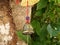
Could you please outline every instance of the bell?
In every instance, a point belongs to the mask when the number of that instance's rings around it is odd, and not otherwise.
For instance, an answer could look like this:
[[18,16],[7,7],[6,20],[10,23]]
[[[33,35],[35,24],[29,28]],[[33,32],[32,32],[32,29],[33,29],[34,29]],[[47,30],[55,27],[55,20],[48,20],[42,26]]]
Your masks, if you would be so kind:
[[32,34],[33,33],[34,33],[32,26],[29,24],[25,24],[23,28],[23,34],[28,35]]

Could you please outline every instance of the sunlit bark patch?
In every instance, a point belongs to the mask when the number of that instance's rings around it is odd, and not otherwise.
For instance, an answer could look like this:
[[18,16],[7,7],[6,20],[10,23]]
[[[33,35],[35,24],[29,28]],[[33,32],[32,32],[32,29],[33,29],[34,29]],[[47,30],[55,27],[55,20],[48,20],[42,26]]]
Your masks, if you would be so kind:
[[10,35],[9,34],[10,27],[10,23],[5,23],[7,24],[1,24],[0,27],[0,45],[7,45],[8,41],[11,41],[12,40],[12,36]]
[[9,23],[7,23],[4,25],[5,24],[0,25],[0,32],[1,34],[5,34],[8,35],[9,33],[10,26]]
[[14,25],[12,16],[9,14],[11,14],[10,11],[11,13],[10,7],[8,1],[9,0],[1,0],[0,3],[0,45],[16,45],[17,40],[15,39],[17,39],[15,33],[15,27],[14,29],[15,26]]

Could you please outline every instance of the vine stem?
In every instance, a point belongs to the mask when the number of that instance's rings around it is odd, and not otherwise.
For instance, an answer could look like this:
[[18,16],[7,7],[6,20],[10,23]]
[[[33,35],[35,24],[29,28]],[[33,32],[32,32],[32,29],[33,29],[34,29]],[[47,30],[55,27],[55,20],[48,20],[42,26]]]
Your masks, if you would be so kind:
[[28,34],[27,37],[27,45],[28,45],[29,39],[28,35],[29,36]]

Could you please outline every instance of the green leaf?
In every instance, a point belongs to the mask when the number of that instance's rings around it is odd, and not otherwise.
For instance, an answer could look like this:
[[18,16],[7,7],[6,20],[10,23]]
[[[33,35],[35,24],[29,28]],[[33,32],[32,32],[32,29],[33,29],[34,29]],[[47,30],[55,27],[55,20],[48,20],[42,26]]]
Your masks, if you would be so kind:
[[43,25],[42,25],[40,33],[40,36],[41,40],[40,38],[41,42],[44,42],[45,41],[48,34],[47,31],[47,25],[45,24]]
[[49,2],[54,1],[55,2],[57,0],[49,0]]
[[41,9],[46,7],[47,5],[48,0],[40,0],[37,5],[37,10]]
[[60,33],[60,25],[56,24],[55,27],[55,31],[57,31],[57,33]]
[[38,12],[37,10],[35,16],[41,16],[42,14],[42,10],[38,10]]
[[59,7],[55,9],[58,11],[56,12],[60,12],[60,7]]
[[58,0],[59,5],[60,4],[60,0]]
[[38,41],[32,41],[32,44],[30,45],[40,45],[40,42]]
[[44,12],[45,9],[40,9],[42,10],[37,10],[35,14],[35,16],[42,16]]
[[51,38],[52,36],[53,30],[50,24],[48,24],[47,29],[47,30],[50,35]]
[[55,28],[54,24],[52,29],[52,27],[49,23],[47,27],[48,33],[50,34],[50,38],[51,37],[57,36],[60,31],[60,26],[56,26]]
[[40,24],[37,20],[33,20],[31,24],[32,24],[33,27],[35,32],[39,35],[40,35]]
[[55,22],[55,14],[51,11],[49,15],[51,21],[54,22]]
[[[24,40],[26,43],[27,41],[27,35],[23,35],[21,31],[17,31],[16,33],[19,38],[20,39]],[[30,36],[28,36],[28,38],[30,38]],[[29,40],[29,39],[28,39],[28,40]]]

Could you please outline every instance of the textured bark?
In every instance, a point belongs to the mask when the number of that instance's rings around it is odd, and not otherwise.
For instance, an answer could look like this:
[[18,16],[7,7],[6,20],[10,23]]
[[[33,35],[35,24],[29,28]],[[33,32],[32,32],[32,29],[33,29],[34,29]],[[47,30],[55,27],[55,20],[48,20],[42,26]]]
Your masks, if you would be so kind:
[[[27,45],[24,41],[20,40],[17,39],[18,37],[17,37],[15,32],[16,32],[16,30],[22,30],[25,23],[25,17],[26,17],[26,7],[22,7],[22,6],[18,5],[15,4],[15,1],[13,1],[11,2],[11,0],[0,0],[0,28],[1,28],[0,30],[0,45]],[[4,25],[4,28],[6,24],[10,24],[7,26],[7,29],[8,27],[11,27],[9,28],[9,31],[7,30],[8,34],[5,34],[6,32],[4,32],[6,29],[5,30],[3,30],[3,32],[1,32],[1,29],[3,29],[3,28],[1,28],[1,25]],[[29,7],[29,10],[30,12],[29,12],[29,16],[32,16],[30,15],[31,14],[31,7]],[[16,27],[15,27],[16,26]],[[8,38],[9,37],[9,38]]]
[[[8,0],[0,0],[0,41],[0,45],[16,45],[17,41],[17,38],[15,32],[15,26],[13,22],[13,19],[11,15],[11,11]],[[1,29],[1,25],[3,25],[5,28],[5,26],[8,22],[9,23],[8,27],[9,25],[9,32],[7,29],[3,30],[3,32],[1,31],[3,28],[3,26]],[[6,30],[7,30],[8,31],[6,31]],[[8,33],[8,34],[7,35],[7,33]],[[8,39],[8,37],[9,37],[9,38]],[[9,39],[10,39],[10,40],[9,41]],[[5,32],[4,32],[4,31],[5,31]]]
[[[26,9],[27,7],[23,7],[19,4],[17,4],[16,5],[15,0],[12,1],[12,0],[10,1],[10,5],[12,10],[12,14],[13,20],[15,24],[16,28],[16,30],[18,30],[22,31],[23,29],[23,27],[26,21],[25,19],[26,17]],[[23,41],[18,41],[18,45],[28,45]],[[28,12],[29,16],[30,17],[31,17],[31,7],[28,7],[29,9],[29,14]],[[20,0],[20,2],[21,2],[21,1]],[[30,18],[30,19],[31,19],[32,18]]]
[[[11,2],[10,3],[12,10],[12,12],[13,20],[16,26],[16,29],[19,30],[23,30],[23,27],[26,21],[26,19],[25,21],[26,15],[27,11],[26,13],[27,7],[24,7],[19,4],[17,4],[13,1]],[[31,7],[28,7],[29,11],[28,9],[29,14],[28,12],[29,17],[31,17]]]

